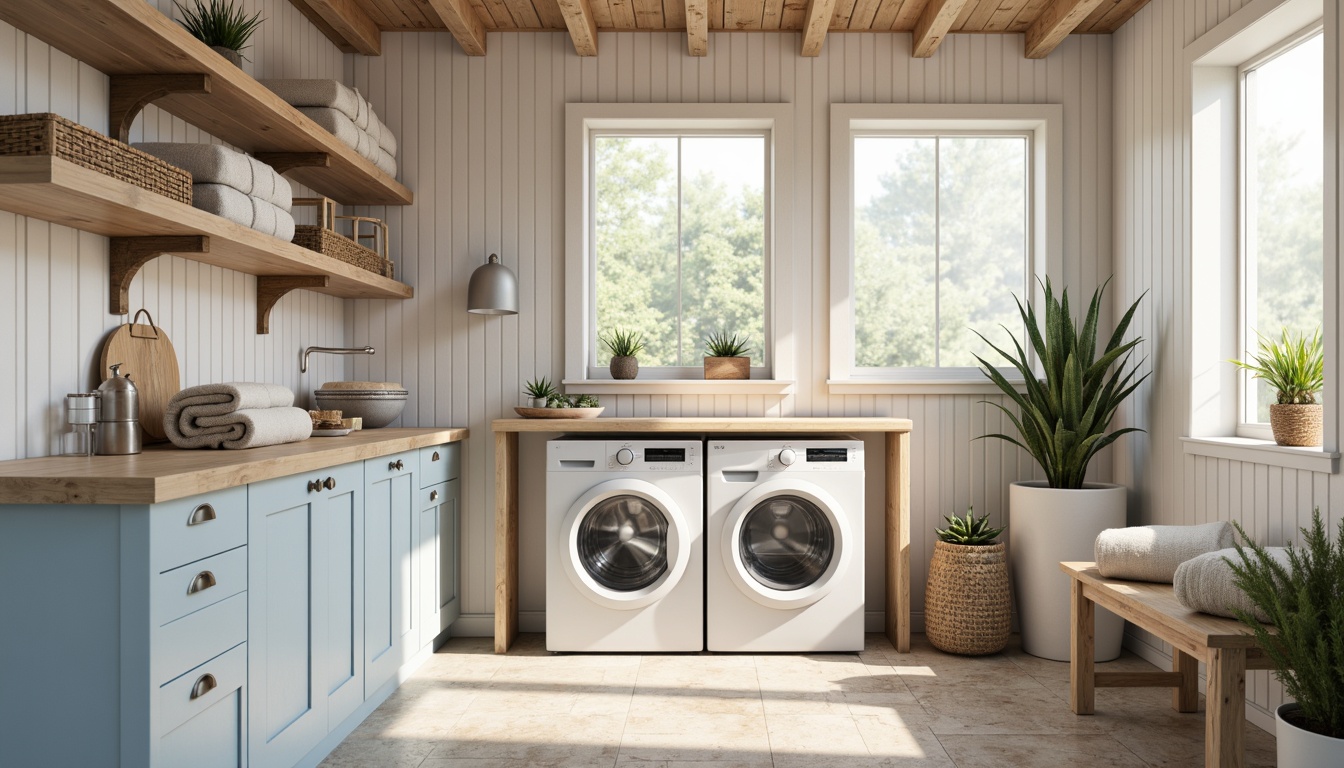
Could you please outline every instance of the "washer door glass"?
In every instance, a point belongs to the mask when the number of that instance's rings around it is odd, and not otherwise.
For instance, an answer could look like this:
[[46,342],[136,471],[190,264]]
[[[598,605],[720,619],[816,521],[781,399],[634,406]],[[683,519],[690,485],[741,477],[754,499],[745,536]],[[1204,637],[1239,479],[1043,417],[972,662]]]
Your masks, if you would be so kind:
[[647,499],[632,495],[619,495],[604,500],[593,507],[579,524],[577,539],[578,559],[585,571],[598,583],[614,591],[629,592],[641,590],[657,582],[668,569],[668,521],[663,511]]
[[768,498],[756,504],[744,518],[738,543],[740,558],[748,573],[762,585],[777,591],[793,591],[812,585],[825,574],[834,554],[835,536],[829,518],[814,502],[796,496],[782,495]]

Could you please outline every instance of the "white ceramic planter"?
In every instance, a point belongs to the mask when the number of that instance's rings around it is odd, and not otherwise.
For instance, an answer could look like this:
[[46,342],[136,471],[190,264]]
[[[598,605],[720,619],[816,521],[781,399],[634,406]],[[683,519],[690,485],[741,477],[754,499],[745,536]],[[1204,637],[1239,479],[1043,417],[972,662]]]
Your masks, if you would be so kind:
[[[1042,481],[1029,481],[1010,484],[1009,555],[1020,624],[1023,650],[1034,656],[1057,661],[1070,660],[1070,582],[1059,566],[1060,561],[1093,561],[1096,536],[1104,529],[1126,526],[1127,489],[1120,485],[1088,484],[1082,489],[1052,489]],[[1095,661],[1111,661],[1120,655],[1124,620],[1099,607],[1095,612]]]
[[1275,711],[1276,721],[1277,765],[1281,768],[1344,768],[1344,739],[1337,739],[1302,729],[1285,720],[1284,713],[1298,709],[1296,702],[1279,706]]

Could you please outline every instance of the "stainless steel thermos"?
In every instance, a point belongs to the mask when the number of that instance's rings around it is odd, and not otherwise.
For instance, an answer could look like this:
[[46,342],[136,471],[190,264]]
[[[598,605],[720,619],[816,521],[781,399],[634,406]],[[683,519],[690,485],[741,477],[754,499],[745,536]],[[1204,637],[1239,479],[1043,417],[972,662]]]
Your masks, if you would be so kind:
[[138,420],[138,391],[129,374],[122,376],[118,370],[121,363],[110,365],[112,376],[100,384],[97,390],[99,397],[99,413],[96,431],[96,453],[100,455],[124,455],[141,453],[142,437]]

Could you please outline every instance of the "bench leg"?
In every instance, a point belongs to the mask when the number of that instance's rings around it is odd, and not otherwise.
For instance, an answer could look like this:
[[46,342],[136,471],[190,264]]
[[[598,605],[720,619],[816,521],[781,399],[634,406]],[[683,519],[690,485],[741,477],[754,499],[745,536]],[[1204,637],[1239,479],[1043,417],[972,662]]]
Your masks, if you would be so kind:
[[1185,713],[1197,712],[1199,703],[1198,676],[1199,660],[1195,657],[1173,648],[1172,670],[1180,675],[1181,679],[1180,684],[1174,689],[1172,706],[1175,711]]
[[1206,768],[1239,768],[1243,765],[1246,653],[1245,649],[1223,649],[1215,648],[1208,651],[1208,678],[1206,694],[1206,729],[1205,762]]
[[1089,715],[1094,713],[1094,676],[1095,666],[1094,635],[1095,629],[1094,604],[1084,594],[1082,582],[1074,578],[1071,584],[1071,629],[1070,702],[1072,711],[1078,715]]

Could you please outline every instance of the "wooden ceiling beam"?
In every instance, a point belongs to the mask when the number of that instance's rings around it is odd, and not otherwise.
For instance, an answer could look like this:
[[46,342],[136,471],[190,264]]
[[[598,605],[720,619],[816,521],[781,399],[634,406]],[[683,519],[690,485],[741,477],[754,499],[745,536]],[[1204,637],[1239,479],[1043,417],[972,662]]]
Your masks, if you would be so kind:
[[569,39],[574,41],[574,52],[582,56],[597,56],[597,20],[593,18],[593,5],[586,0],[559,0],[561,13],[565,18],[565,26],[569,28]]
[[376,23],[354,0],[291,0],[292,4],[299,10],[343,52],[375,56],[381,55],[381,33]]
[[1044,9],[1028,29],[1025,35],[1025,57],[1031,59],[1045,58],[1052,51],[1100,5],[1103,0],[1056,0]]
[[708,50],[708,0],[685,0],[685,17],[687,32],[687,42],[689,55],[697,57],[707,56]]
[[819,56],[834,12],[835,0],[809,0],[808,7],[803,29],[803,38],[801,52],[801,56],[812,57]]
[[426,5],[441,21],[468,55],[477,56],[484,56],[486,52],[486,31],[484,23],[474,10],[469,0],[425,0]]
[[912,57],[927,58],[932,57],[967,4],[969,0],[931,0],[925,6],[912,33]]

